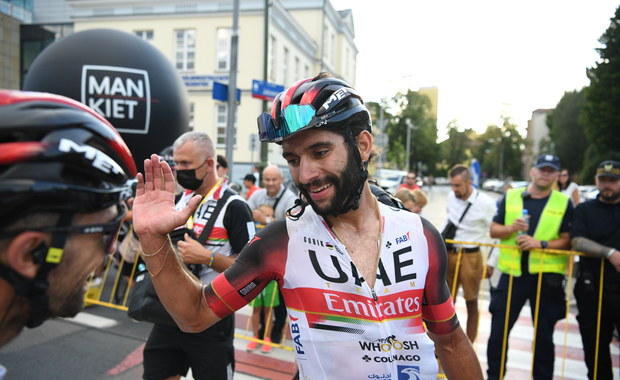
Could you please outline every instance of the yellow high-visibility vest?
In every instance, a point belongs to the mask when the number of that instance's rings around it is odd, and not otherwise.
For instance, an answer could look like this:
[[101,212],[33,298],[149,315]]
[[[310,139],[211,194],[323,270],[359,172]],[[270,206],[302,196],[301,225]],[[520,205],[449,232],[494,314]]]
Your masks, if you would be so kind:
[[[533,237],[537,240],[546,241],[558,239],[560,235],[560,227],[569,201],[569,197],[557,191],[553,190],[544,208]],[[552,254],[546,254],[537,250],[531,250],[528,263],[529,273],[565,273],[568,261],[568,256]],[[517,277],[521,276],[521,253],[520,249],[501,248],[498,264],[498,268],[503,272]],[[504,225],[509,225],[522,216],[523,204],[522,193],[524,189],[509,189],[506,194]],[[517,246],[516,241],[518,231],[507,238],[501,240],[501,245],[508,245]],[[543,258],[541,266],[541,254]]]

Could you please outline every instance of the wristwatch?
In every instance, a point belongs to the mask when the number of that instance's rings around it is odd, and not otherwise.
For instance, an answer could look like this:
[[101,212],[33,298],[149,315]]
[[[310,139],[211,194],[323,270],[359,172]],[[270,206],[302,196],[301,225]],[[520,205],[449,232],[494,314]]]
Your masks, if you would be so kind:
[[546,241],[541,241],[541,247],[542,249],[546,249],[548,246],[548,242]]

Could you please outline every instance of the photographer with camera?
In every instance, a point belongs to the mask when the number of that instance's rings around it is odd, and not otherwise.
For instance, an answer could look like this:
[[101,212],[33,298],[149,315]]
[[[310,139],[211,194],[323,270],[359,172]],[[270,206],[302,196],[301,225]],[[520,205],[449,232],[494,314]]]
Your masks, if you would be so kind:
[[[250,208],[242,197],[228,188],[228,182],[218,176],[216,157],[212,141],[206,133],[194,131],[182,135],[173,143],[173,152],[177,181],[185,190],[176,203],[177,210],[185,208],[190,199],[196,195],[202,195],[202,201],[186,223],[170,235],[176,245],[179,258],[204,284],[208,284],[234,262],[236,256],[254,234],[255,230]],[[184,333],[176,326],[155,324],[147,341],[144,351],[144,379],[180,378],[185,375],[191,366],[194,379],[231,379],[234,371],[234,313],[200,333]],[[163,268],[165,261],[160,268],[150,268],[151,277],[156,277]]]

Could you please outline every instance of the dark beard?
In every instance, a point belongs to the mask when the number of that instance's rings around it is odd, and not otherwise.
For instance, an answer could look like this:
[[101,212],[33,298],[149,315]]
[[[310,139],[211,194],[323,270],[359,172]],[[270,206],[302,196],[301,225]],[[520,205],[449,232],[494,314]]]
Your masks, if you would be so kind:
[[65,299],[61,302],[54,305],[50,305],[51,313],[53,316],[66,317],[73,317],[79,313],[84,307],[84,300],[85,294],[82,288],[79,288]]
[[602,193],[604,192],[600,192],[600,198],[604,201],[609,203],[613,203],[618,200],[619,197],[620,199],[620,193],[615,192],[611,192],[611,194],[610,196],[606,196]]
[[[296,183],[297,187],[303,196],[308,202],[316,213],[324,217],[329,216],[337,216],[342,214],[342,210],[353,203],[357,197],[357,195],[362,184],[361,170],[356,162],[356,160],[350,149],[349,150],[347,166],[342,170],[338,176],[331,174],[327,175],[322,179],[315,180],[306,185]],[[334,188],[335,195],[327,207],[319,207],[312,199],[308,190],[309,186],[322,186],[326,184],[331,184]]]

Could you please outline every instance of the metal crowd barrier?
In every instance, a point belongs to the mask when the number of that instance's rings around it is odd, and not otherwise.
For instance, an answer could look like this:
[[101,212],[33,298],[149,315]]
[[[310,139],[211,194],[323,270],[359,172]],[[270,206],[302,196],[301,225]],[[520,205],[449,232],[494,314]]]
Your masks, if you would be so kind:
[[[89,283],[89,287],[85,299],[86,306],[97,305],[127,311],[127,302],[137,268],[139,259],[132,263],[125,262],[121,255],[109,256],[100,276],[92,275]],[[570,301],[573,285],[573,260],[569,260],[569,264],[567,272],[566,309],[564,332],[564,343],[562,359],[562,379],[565,375],[565,365],[567,354],[568,318],[570,311]],[[492,248],[515,248],[511,246],[506,246],[498,244],[474,242],[458,241],[448,239],[446,242],[460,246],[465,245],[474,245],[480,247],[484,264],[488,260]],[[250,325],[251,316],[246,320],[245,335],[235,334],[236,338],[267,344],[293,352],[293,347],[255,339],[254,340]],[[543,253],[562,255],[576,256],[585,254],[577,251],[550,249],[540,249]],[[538,302],[536,303],[534,317],[534,332],[532,350],[532,360],[529,374],[532,376],[534,358],[535,340],[538,316]],[[462,247],[457,251],[458,255],[453,284],[451,291],[454,300],[458,281],[458,277]],[[500,373],[504,373],[506,353],[507,336],[503,337],[504,346],[502,350],[502,360]],[[602,287],[599,287],[599,310],[597,322],[597,331],[600,331],[600,311],[602,296]],[[486,265],[483,265],[483,272],[480,289],[481,296],[485,291],[484,285],[486,276]],[[512,275],[510,275],[507,304],[509,308],[512,289]],[[542,276],[539,274],[537,294],[540,295]],[[604,272],[604,259],[601,259],[601,282]],[[506,314],[506,323],[504,327],[505,335],[507,330],[509,310]],[[598,363],[598,339],[597,341],[597,351],[595,355],[595,363]],[[271,314],[266,320],[272,321]],[[480,312],[478,323],[480,323]]]
[[[566,312],[564,319],[564,341],[562,357],[562,369],[561,378],[564,379],[565,375],[565,367],[567,356],[567,344],[570,308],[570,303],[573,287],[574,273],[574,256],[587,256],[580,251],[548,249],[536,249],[547,254],[566,255],[573,257],[569,260],[566,274],[567,280],[565,292]],[[459,247],[457,251],[458,256],[455,271],[455,275],[451,292],[454,300],[458,284],[458,276],[460,263],[463,252],[463,245],[474,245],[479,247],[483,258],[483,272],[478,300],[485,291],[484,286],[486,275],[487,266],[485,265],[488,261],[492,249],[508,248],[513,249],[516,247],[498,244],[461,241],[446,239],[446,243],[454,244]],[[506,347],[508,340],[507,334],[508,330],[507,328],[510,314],[509,309],[511,302],[513,274],[509,274],[509,285],[507,299],[507,305],[508,309],[506,313],[502,352],[502,359],[500,369],[500,379],[503,378],[507,351]],[[537,330],[539,305],[542,281],[542,271],[538,276],[536,304],[534,306],[534,330],[532,340],[532,358],[530,368],[530,378],[533,378],[533,371],[535,350],[536,344],[535,339]],[[596,380],[597,376],[599,340],[598,335],[600,332],[603,287],[599,285],[598,303],[599,307],[597,317],[597,335],[595,357],[594,363],[595,367],[593,377]],[[603,284],[604,272],[604,263],[605,259],[601,259],[600,283]],[[480,322],[480,312],[479,314],[478,326]]]
[[[128,311],[127,302],[140,261],[138,258],[132,263],[126,262],[120,254],[116,254],[108,257],[103,268],[92,273],[88,282],[89,283],[87,292],[85,296],[85,303],[86,307],[96,305],[124,311]],[[251,313],[247,319],[244,334],[235,333],[235,337],[249,341],[253,341],[290,351],[294,351],[294,347],[253,338],[253,334],[251,326]],[[273,319],[273,308],[270,308],[270,312],[266,317],[267,323],[271,323]]]

